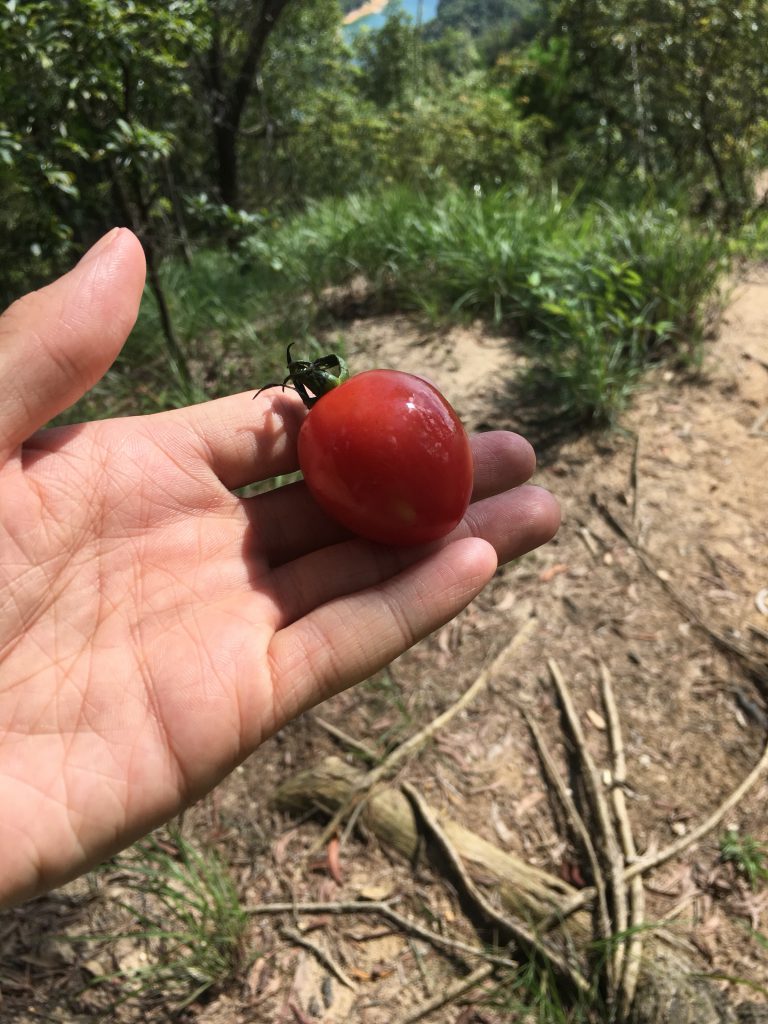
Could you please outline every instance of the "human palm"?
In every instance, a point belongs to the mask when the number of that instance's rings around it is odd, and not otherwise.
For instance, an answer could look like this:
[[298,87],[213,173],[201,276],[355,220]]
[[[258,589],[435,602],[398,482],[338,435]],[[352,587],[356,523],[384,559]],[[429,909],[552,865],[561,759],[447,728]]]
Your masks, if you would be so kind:
[[0,321],[0,369],[9,386],[0,402],[0,790],[1,903],[17,901],[65,880],[169,817],[216,783],[263,740],[302,710],[369,675],[463,608],[491,577],[497,564],[547,540],[558,526],[557,507],[545,491],[521,485],[534,469],[530,446],[515,434],[493,433],[475,437],[475,495],[465,520],[445,542],[418,550],[385,548],[349,536],[319,511],[301,482],[242,499],[237,488],[296,469],[296,436],[306,411],[296,396],[274,392],[240,395],[172,412],[41,430],[41,426],[92,386],[113,360],[134,321],[143,282],[143,257],[134,236],[124,229],[105,238],[69,275],[11,308]]

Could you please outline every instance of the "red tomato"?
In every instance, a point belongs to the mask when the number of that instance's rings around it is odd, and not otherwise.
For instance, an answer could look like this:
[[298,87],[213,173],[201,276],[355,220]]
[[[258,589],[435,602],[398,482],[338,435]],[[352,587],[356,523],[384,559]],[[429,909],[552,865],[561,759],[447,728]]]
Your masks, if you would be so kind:
[[304,421],[298,439],[299,462],[309,490],[326,514],[361,537],[388,544],[409,545],[432,541],[449,533],[460,521],[468,505],[472,488],[473,466],[469,441],[457,414],[437,389],[419,377],[393,370],[372,370],[355,375],[317,400]]

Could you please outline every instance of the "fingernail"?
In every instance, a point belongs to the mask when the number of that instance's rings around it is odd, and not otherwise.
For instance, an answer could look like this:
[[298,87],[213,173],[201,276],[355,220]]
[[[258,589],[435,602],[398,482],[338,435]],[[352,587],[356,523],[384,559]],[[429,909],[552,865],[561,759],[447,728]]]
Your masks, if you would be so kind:
[[97,241],[84,255],[78,263],[83,264],[90,262],[102,254],[112,243],[120,232],[121,227],[114,227]]

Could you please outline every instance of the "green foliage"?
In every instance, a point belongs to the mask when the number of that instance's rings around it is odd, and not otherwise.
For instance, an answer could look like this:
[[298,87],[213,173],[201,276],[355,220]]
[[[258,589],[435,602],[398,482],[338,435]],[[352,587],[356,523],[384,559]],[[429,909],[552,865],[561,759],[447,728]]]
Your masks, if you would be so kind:
[[463,29],[475,36],[522,22],[539,6],[532,0],[439,0],[436,26],[439,30],[450,29]]
[[752,203],[754,172],[768,159],[766,125],[768,113],[768,54],[764,42],[767,26],[764,0],[685,0],[620,0],[561,0],[554,8],[547,30],[522,59],[509,61],[511,87],[532,112],[545,117],[550,122],[549,151],[561,161],[561,173],[602,181],[606,175],[635,179],[660,191],[670,183],[685,183],[701,212],[719,212],[728,222],[735,222]]
[[500,972],[498,981],[483,998],[483,1005],[505,1014],[503,1019],[524,1021],[528,1024],[602,1024],[613,1019],[598,989],[598,973],[589,992],[564,995],[550,966],[531,958],[516,971]]
[[265,164],[268,181],[281,183],[284,201],[289,195],[297,202],[404,182],[425,188],[438,181],[493,187],[533,178],[540,171],[541,125],[535,118],[522,119],[514,103],[499,90],[491,89],[485,72],[475,72],[422,94],[384,108],[354,93],[331,87],[308,91],[292,110],[290,129],[279,135]]
[[421,71],[421,35],[409,18],[398,9],[388,16],[382,28],[375,32],[364,31],[356,37],[354,51],[361,70],[360,83],[363,95],[377,105],[384,107],[392,105],[403,106],[409,98],[419,91]]
[[[641,5],[574,0],[539,6],[524,0],[442,0],[437,24],[419,30],[397,10],[380,32],[358,34],[353,53],[342,40],[339,0],[243,0],[111,3],[107,0],[1,0],[0,5],[0,294],[4,300],[51,275],[112,222],[127,223],[139,231],[150,256],[150,284],[169,315],[145,306],[125,357],[78,412],[160,407],[225,390],[252,372],[254,358],[271,370],[279,338],[310,339],[323,289],[359,273],[401,305],[435,317],[480,315],[523,335],[552,396],[573,416],[613,419],[651,360],[696,356],[706,302],[721,268],[722,239],[678,212],[696,207],[740,218],[749,205],[753,171],[767,159],[766,55],[758,43],[764,13],[758,0],[727,7],[722,0],[647,0]],[[730,247],[737,256],[766,252],[763,219],[755,214]],[[518,44],[546,14],[545,29],[523,50]],[[579,204],[559,197],[580,190]],[[180,380],[167,374],[169,356]]]
[[730,247],[733,254],[743,259],[755,261],[768,262],[768,211],[762,210],[752,217],[730,238]]
[[128,895],[111,898],[117,910],[126,914],[130,922],[124,931],[79,936],[71,940],[89,944],[92,956],[108,954],[120,939],[128,940],[145,953],[142,966],[118,969],[95,977],[93,985],[108,986],[118,1005],[139,996],[145,1008],[154,1001],[166,1011],[179,1012],[206,992],[223,985],[240,971],[246,962],[245,946],[248,918],[226,867],[213,852],[201,852],[175,831],[170,829],[167,836],[153,835],[113,860],[107,869],[119,872],[120,890]]
[[522,335],[537,363],[536,379],[546,380],[549,399],[560,411],[581,419],[612,420],[621,411],[648,362],[664,358],[695,358],[703,332],[706,304],[724,267],[722,242],[715,233],[698,230],[671,207],[655,206],[634,212],[617,211],[600,204],[581,207],[554,194],[542,197],[526,191],[464,192],[452,189],[424,194],[402,188],[316,204],[269,235],[255,237],[246,247],[260,274],[276,273],[284,290],[320,295],[326,286],[343,284],[359,273],[402,308],[454,317],[470,315],[492,321]]
[[742,834],[734,830],[729,830],[720,838],[720,857],[723,862],[734,864],[735,868],[749,884],[752,889],[757,889],[762,882],[768,882],[768,847],[748,834]]
[[[3,111],[2,162],[13,172],[0,207],[0,226],[7,248],[5,266],[20,265],[34,282],[37,259],[43,272],[67,252],[67,242],[88,242],[117,220],[143,227],[149,219],[165,217],[157,182],[166,178],[177,125],[190,91],[184,76],[187,56],[206,43],[201,19],[203,0],[182,0],[165,6],[148,3],[113,4],[98,0],[17,0],[0,5],[0,107]],[[10,299],[16,280],[0,280],[0,299]],[[171,109],[159,99],[172,94],[175,99]]]

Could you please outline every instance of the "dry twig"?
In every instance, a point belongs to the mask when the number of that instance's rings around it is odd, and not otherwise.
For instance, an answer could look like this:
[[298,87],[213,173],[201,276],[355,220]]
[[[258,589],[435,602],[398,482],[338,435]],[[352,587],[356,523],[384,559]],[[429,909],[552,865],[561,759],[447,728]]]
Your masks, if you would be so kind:
[[[613,777],[612,800],[614,813],[618,824],[618,831],[626,864],[633,863],[638,855],[627,808],[623,787],[626,782],[626,764],[623,738],[610,673],[604,664],[600,662],[601,689],[608,727],[613,763]],[[638,875],[629,882],[629,923],[630,931],[624,968],[620,982],[619,1019],[628,1018],[635,997],[641,964],[645,905],[645,893],[642,877]]]
[[375,764],[379,759],[379,754],[372,748],[348,734],[338,727],[322,718],[314,714],[312,717],[315,723],[346,747],[359,753],[370,763]]
[[431,1013],[448,1005],[460,997],[466,992],[480,984],[493,974],[495,968],[489,963],[478,968],[472,973],[445,989],[441,993],[424,1003],[399,1021],[398,1024],[415,1024],[431,1014]]
[[632,497],[631,508],[632,520],[635,525],[637,523],[639,504],[639,466],[640,444],[640,433],[638,432],[635,437],[635,442],[631,464],[630,473],[630,482]]
[[381,781],[392,774],[407,759],[412,756],[474,699],[487,685],[489,681],[514,651],[522,645],[535,627],[535,619],[529,619],[495,658],[480,673],[460,698],[445,711],[393,750],[375,767],[370,770],[350,794],[346,801],[337,810],[317,841],[310,847],[309,856],[315,855],[338,830],[340,825],[351,811],[366,800],[372,789]]
[[545,773],[550,784],[556,792],[572,830],[578,838],[588,858],[594,881],[598,904],[598,921],[601,937],[607,939],[612,935],[611,921],[607,906],[605,880],[589,831],[556,765],[552,755],[537,724],[525,708],[521,708],[521,712],[531,733]]
[[589,991],[589,985],[579,970],[568,962],[523,925],[507,916],[489,901],[468,874],[456,850],[437,820],[432,810],[415,787],[404,782],[401,787],[412,802],[415,809],[461,882],[462,889],[488,922],[513,939],[522,949],[548,963],[564,979],[580,991]]
[[336,902],[310,902],[300,903],[282,902],[257,905],[246,907],[246,912],[253,915],[279,915],[283,914],[304,915],[318,914],[355,915],[373,915],[383,917],[405,933],[417,937],[444,952],[459,953],[482,959],[495,966],[517,969],[518,963],[511,958],[494,955],[481,948],[455,939],[451,939],[430,930],[394,910],[391,903],[386,901],[340,901]]
[[[579,718],[571,697],[569,688],[559,667],[553,659],[548,659],[547,664],[561,704],[572,742],[578,755],[587,797],[599,838],[598,848],[604,857],[602,867],[608,879],[614,933],[624,933],[628,925],[628,911],[627,890],[623,875],[624,863],[609,808],[596,767],[588,750]],[[623,971],[624,947],[620,943],[614,950],[610,980],[616,989]]]
[[281,935],[288,940],[307,949],[344,985],[356,992],[357,987],[330,955],[318,945],[296,930],[285,927],[280,930]]

